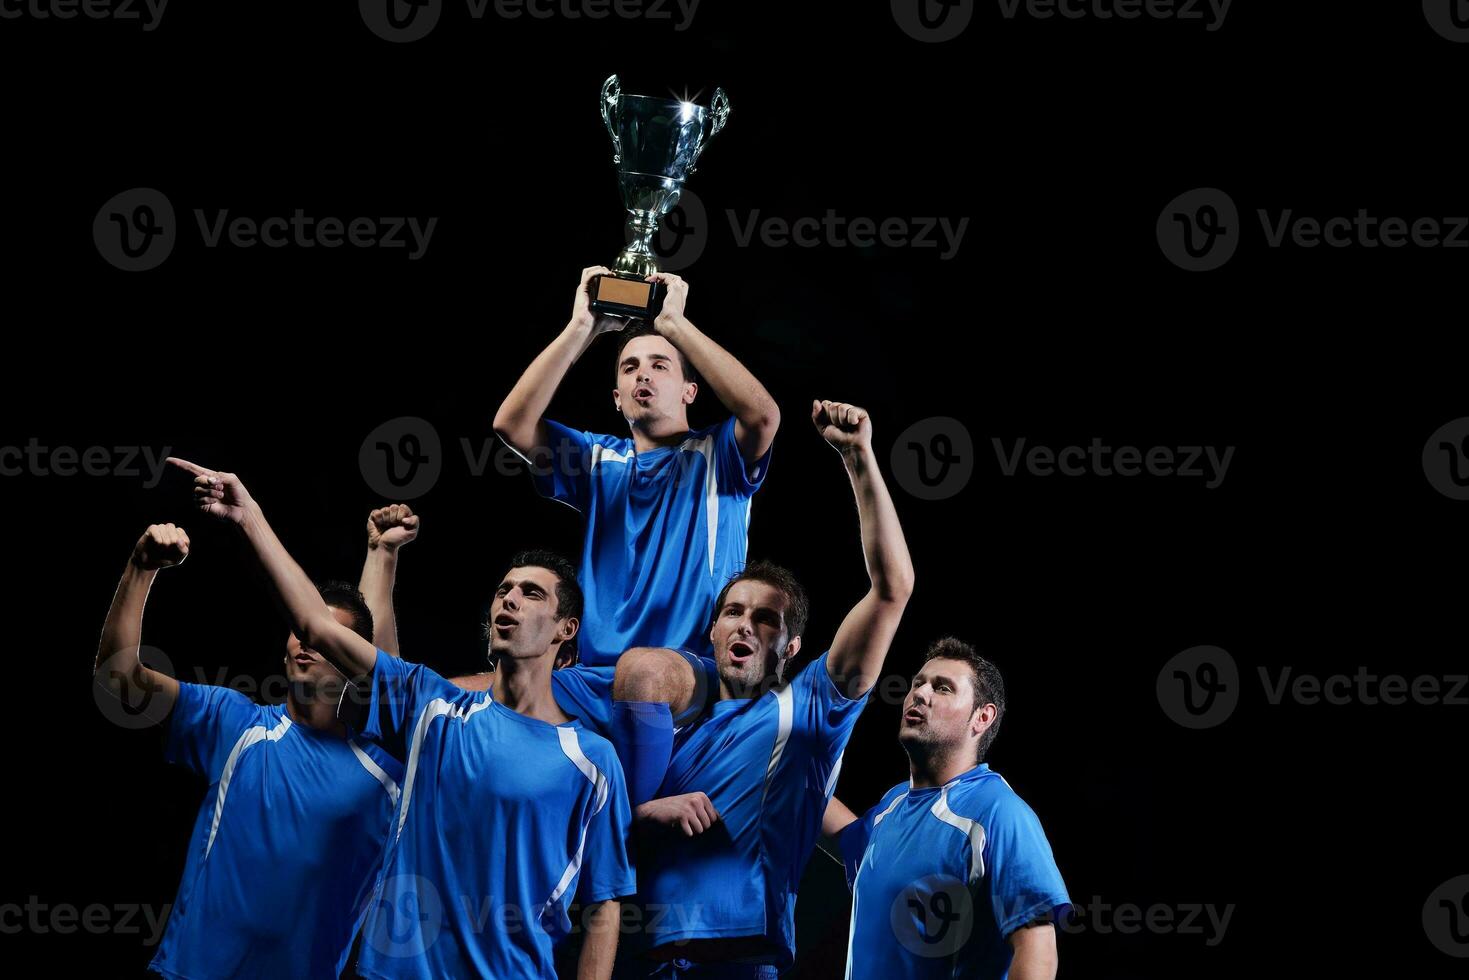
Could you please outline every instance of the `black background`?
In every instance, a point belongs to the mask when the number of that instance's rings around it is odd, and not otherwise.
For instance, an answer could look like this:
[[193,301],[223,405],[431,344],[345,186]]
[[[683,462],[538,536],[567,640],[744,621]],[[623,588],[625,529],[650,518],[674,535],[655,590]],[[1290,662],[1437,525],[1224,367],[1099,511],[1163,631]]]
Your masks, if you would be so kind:
[[[615,256],[622,212],[595,96],[610,72],[642,94],[729,92],[734,112],[689,184],[708,210],[687,313],[764,380],[785,413],[768,482],[756,500],[749,553],[789,564],[814,595],[807,650],[819,651],[865,586],[853,507],[839,461],[809,426],[810,398],[849,400],[869,408],[885,465],[901,432],[925,418],[953,417],[972,438],[974,476],[956,497],[926,502],[893,485],[918,570],[918,587],[888,662],[906,676],[930,640],[951,632],[975,643],[1005,670],[1012,705],[990,760],[1041,815],[1076,903],[1236,906],[1225,936],[1082,931],[1060,937],[1061,977],[1463,974],[1425,935],[1421,910],[1434,888],[1469,869],[1460,803],[1466,706],[1269,705],[1256,672],[1463,674],[1464,507],[1433,489],[1419,459],[1428,436],[1464,409],[1461,250],[1267,247],[1255,211],[1441,218],[1469,213],[1456,146],[1469,48],[1436,35],[1418,5],[1234,4],[1220,30],[1178,20],[1008,19],[987,3],[957,40],[926,45],[905,34],[886,5],[757,5],[704,0],[687,31],[667,21],[472,18],[452,1],[428,38],[396,45],[371,34],[354,5],[172,5],[151,33],[134,21],[0,19],[7,181],[4,230],[7,340],[3,446],[150,446],[238,472],[312,575],[356,578],[373,492],[358,465],[359,446],[374,427],[405,415],[427,419],[443,441],[443,476],[415,505],[425,530],[404,553],[397,603],[404,654],[446,672],[474,669],[482,656],[481,615],[509,554],[531,544],[576,551],[576,515],[536,497],[526,477],[469,473],[459,440],[481,448],[494,410],[525,364],[564,325],[580,268]],[[144,633],[181,671],[258,678],[276,671],[286,632],[229,536],[192,515],[185,479],[40,474],[5,475],[12,709],[1,902],[163,904],[172,900],[201,786],[162,763],[154,736],[112,726],[91,702],[88,674],[112,587],[145,524],[175,520],[195,538],[189,564],[159,577]],[[247,216],[438,217],[426,256],[409,262],[405,249],[204,248],[193,209]],[[991,442],[1236,447],[1226,478],[1003,476]],[[725,214],[795,217],[970,219],[957,256],[932,248],[738,246]],[[1190,732],[1161,711],[1154,683],[1170,656],[1201,643],[1228,649],[1244,676],[1240,708],[1219,728]],[[1167,262],[1153,230],[1168,201],[1197,186],[1224,189],[1240,208],[1240,251],[1221,270],[1188,274]],[[90,230],[104,201],[135,186],[162,190],[178,214],[178,245],[158,269],[126,274],[103,261]],[[860,810],[906,775],[894,704],[872,703],[857,727],[837,794]],[[22,931],[4,939],[49,966],[137,976],[153,952],[135,935]],[[816,855],[796,976],[840,976],[846,913],[829,859]],[[582,427],[614,432],[609,347],[597,346],[562,385],[553,414]],[[705,391],[692,422],[718,417]]]

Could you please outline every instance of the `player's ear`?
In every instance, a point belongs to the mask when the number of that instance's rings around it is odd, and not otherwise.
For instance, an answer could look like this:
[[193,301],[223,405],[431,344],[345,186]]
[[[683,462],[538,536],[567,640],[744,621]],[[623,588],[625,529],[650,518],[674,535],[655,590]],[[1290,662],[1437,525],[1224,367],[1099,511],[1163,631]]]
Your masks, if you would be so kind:
[[614,405],[618,412],[621,413],[620,396],[620,391],[614,386],[613,393]]
[[563,644],[574,638],[579,629],[579,620],[575,617],[567,617],[560,622],[560,631],[561,639]]
[[691,381],[685,383],[682,399],[682,403],[686,405],[692,404],[698,392],[698,387],[697,383]]
[[973,712],[970,725],[971,731],[976,737],[982,735],[993,723],[997,714],[997,707],[992,703],[988,703],[981,706]]
[[788,661],[793,660],[798,653],[801,647],[801,637],[798,635],[792,638],[787,645],[783,659]]

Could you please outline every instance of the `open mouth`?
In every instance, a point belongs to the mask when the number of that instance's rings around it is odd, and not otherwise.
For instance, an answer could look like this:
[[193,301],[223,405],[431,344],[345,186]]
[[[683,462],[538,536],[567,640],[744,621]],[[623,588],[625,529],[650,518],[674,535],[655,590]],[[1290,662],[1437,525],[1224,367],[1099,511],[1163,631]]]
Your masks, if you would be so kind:
[[633,398],[638,401],[647,401],[652,399],[654,394],[653,390],[649,386],[641,385],[634,389],[633,394]]
[[741,665],[748,661],[754,654],[754,648],[749,644],[743,641],[735,641],[729,645],[729,654],[731,662],[736,665]]
[[926,720],[926,716],[921,712],[914,710],[910,710],[904,713],[903,720],[905,724],[921,724]]
[[503,613],[495,618],[493,624],[498,634],[504,635],[519,625],[518,620],[506,614]]

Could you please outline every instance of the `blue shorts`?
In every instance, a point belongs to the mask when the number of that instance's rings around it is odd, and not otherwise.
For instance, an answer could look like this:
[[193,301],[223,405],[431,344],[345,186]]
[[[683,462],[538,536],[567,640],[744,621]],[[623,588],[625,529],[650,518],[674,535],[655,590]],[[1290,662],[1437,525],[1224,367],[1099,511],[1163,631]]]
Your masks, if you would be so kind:
[[[568,714],[576,716],[584,725],[600,735],[610,738],[613,682],[616,666],[589,667],[580,664],[552,671],[551,676],[553,694],[560,708]],[[673,719],[676,728],[687,728],[704,716],[710,704],[719,697],[719,681],[716,663],[712,658],[700,656],[685,650],[678,651],[691,665],[695,677],[695,690],[688,709]]]

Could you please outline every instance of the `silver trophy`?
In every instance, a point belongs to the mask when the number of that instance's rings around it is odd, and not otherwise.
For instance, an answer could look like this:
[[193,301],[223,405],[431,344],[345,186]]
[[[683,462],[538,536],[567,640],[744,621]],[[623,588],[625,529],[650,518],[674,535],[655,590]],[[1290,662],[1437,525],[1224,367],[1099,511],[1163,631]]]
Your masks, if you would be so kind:
[[603,121],[612,140],[623,204],[629,215],[630,240],[614,262],[615,275],[595,277],[590,284],[592,309],[600,313],[636,318],[651,318],[662,305],[662,284],[648,283],[645,278],[659,268],[650,244],[661,218],[676,206],[686,177],[693,172],[706,143],[724,127],[731,109],[723,88],[716,88],[710,108],[672,99],[623,94],[618,76],[612,75],[603,83],[600,102]]

